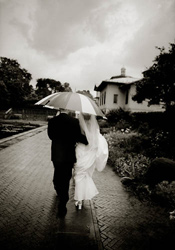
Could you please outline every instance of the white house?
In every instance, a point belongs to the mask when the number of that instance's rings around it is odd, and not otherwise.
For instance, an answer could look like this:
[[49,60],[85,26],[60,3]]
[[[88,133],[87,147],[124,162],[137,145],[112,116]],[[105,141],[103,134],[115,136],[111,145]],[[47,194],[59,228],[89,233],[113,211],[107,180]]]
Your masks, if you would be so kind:
[[132,97],[135,95],[136,91],[136,84],[140,79],[129,76],[126,76],[126,69],[122,67],[121,71],[121,75],[111,77],[110,79],[102,81],[100,85],[99,86],[95,86],[94,89],[97,93],[97,97],[99,106],[101,110],[106,113],[110,110],[112,109],[116,109],[121,108],[124,110],[132,112],[143,112],[164,111],[164,109],[159,105],[154,105],[148,106],[148,102],[146,101],[141,102],[143,103],[136,103],[138,102],[132,100]]

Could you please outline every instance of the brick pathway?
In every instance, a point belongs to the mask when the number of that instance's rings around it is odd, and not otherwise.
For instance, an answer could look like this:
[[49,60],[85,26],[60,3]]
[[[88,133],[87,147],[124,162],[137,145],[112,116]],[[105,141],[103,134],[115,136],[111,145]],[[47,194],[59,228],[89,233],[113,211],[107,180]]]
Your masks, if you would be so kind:
[[[68,213],[65,218],[65,220],[61,220],[56,217],[57,211],[57,199],[52,184],[53,168],[50,159],[50,142],[45,131],[42,129],[36,133],[27,134],[20,138],[14,138],[10,141],[5,141],[1,144],[0,157],[0,245],[5,250],[25,250],[42,249],[53,250],[60,249],[107,250],[135,250],[170,249],[170,243],[174,243],[175,227],[174,221],[170,221],[168,215],[168,211],[152,204],[145,202],[141,202],[125,190],[116,174],[107,166],[103,172],[95,172],[94,177],[99,193],[91,203],[86,202],[83,210],[78,212],[75,210],[73,202],[73,183],[71,183],[70,194],[70,200],[68,204]],[[64,244],[63,248],[60,247],[60,243]],[[100,240],[104,246],[101,247]]]
[[122,185],[119,178],[108,165],[102,173],[95,172],[94,176],[94,180],[97,186],[99,193],[94,199],[98,224],[99,226],[102,243],[105,250],[145,250],[165,249],[167,250],[172,249],[172,243],[175,247],[175,221],[170,221],[168,211],[158,206],[146,202],[142,202],[135,198],[132,194],[128,193]]
[[76,211],[73,199],[73,182],[71,182],[70,195],[70,200],[67,206],[68,212],[64,220],[57,217],[57,209],[58,201],[52,184],[53,168],[50,158],[50,141],[47,136],[46,131],[41,132],[42,128],[39,134],[38,130],[32,132],[31,136],[28,134],[21,140],[15,143],[14,140],[8,141],[8,145],[0,151],[0,213],[0,247],[4,250],[26,250],[43,249],[47,250],[66,249],[87,249],[97,250],[100,245],[99,240],[96,234],[95,219],[93,216],[90,202],[85,202],[83,211]]

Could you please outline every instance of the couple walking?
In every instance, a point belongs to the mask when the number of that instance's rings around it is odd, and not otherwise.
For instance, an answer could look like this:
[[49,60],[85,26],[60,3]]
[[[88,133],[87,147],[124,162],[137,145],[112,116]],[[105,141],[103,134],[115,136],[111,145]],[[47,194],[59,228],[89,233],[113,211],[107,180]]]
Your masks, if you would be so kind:
[[108,148],[106,140],[100,133],[98,124],[95,115],[84,115],[80,112],[78,119],[70,116],[66,110],[61,110],[59,115],[49,120],[48,127],[48,137],[52,140],[51,153],[51,159],[53,163],[54,169],[53,183],[59,199],[59,216],[65,216],[67,212],[66,205],[69,199],[69,183],[72,176],[72,171],[74,170],[73,176],[75,183],[75,190],[74,197],[76,206],[81,209],[83,200],[91,200],[98,192],[98,191],[93,181],[92,176],[95,169],[102,171],[106,164],[108,156]]

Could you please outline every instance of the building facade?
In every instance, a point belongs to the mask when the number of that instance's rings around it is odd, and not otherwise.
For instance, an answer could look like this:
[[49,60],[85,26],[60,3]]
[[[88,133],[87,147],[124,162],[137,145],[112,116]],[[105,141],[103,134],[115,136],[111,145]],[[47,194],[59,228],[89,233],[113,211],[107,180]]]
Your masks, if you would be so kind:
[[136,91],[136,83],[142,79],[135,78],[130,76],[126,76],[126,69],[122,67],[121,71],[121,75],[111,77],[110,79],[102,81],[100,85],[99,86],[95,86],[94,89],[95,90],[97,94],[98,104],[101,110],[106,113],[111,110],[113,109],[117,109],[121,108],[124,110],[132,112],[157,112],[164,111],[163,107],[160,105],[154,105],[148,106],[148,102],[146,101],[141,102],[143,103],[136,103],[138,102],[132,100],[132,97],[135,95]]

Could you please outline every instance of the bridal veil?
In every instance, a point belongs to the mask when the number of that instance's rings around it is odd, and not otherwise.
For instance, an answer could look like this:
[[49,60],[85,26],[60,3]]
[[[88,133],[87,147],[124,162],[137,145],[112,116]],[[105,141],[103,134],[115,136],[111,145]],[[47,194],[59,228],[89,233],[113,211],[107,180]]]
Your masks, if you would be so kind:
[[86,135],[89,144],[86,147],[84,144],[78,143],[76,150],[76,155],[77,161],[74,168],[75,172],[74,179],[75,177],[75,193],[74,200],[81,200],[92,199],[98,192],[98,191],[93,181],[92,176],[95,169],[102,171],[105,167],[107,162],[108,156],[108,146],[106,140],[100,133],[99,126],[95,116],[91,115],[89,120],[85,120],[81,112],[79,116],[79,121],[82,132]]

